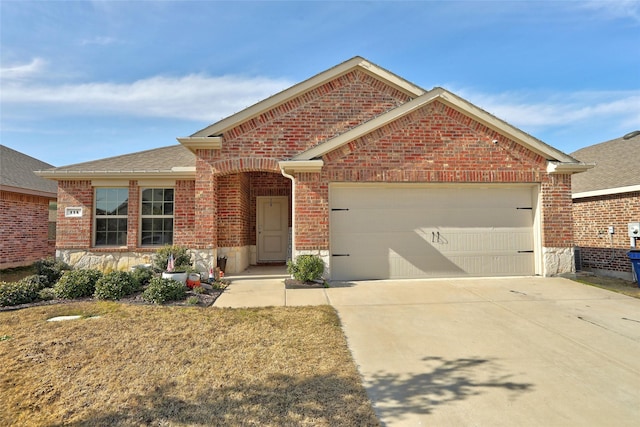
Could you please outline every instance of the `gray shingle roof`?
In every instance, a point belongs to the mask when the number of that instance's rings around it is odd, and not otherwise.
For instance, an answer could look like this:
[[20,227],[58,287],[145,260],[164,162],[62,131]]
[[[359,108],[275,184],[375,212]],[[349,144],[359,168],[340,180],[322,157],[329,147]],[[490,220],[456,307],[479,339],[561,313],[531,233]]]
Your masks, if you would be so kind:
[[0,185],[4,187],[11,187],[14,189],[20,189],[45,193],[50,193],[55,197],[57,190],[57,183],[40,177],[35,175],[33,171],[53,167],[52,165],[39,160],[2,145],[0,145]]
[[43,172],[54,172],[56,175],[60,176],[66,173],[72,174],[85,173],[89,174],[100,173],[124,173],[167,172],[171,172],[173,168],[195,167],[196,161],[195,155],[182,145],[175,145],[164,147],[92,161],[60,167],[48,170]]
[[573,194],[593,191],[640,185],[640,135],[626,140],[622,137],[587,147],[570,154],[577,159],[584,162],[593,162],[597,165],[588,171],[573,175],[572,180],[572,190]]

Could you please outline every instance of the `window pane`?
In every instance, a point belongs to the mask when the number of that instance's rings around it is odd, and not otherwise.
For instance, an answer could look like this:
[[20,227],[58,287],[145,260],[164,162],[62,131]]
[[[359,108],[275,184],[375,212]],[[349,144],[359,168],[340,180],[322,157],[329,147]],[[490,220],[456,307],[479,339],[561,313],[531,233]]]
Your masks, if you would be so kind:
[[142,192],[142,198],[143,202],[147,202],[152,200],[152,190],[150,189],[144,189]]
[[164,205],[164,215],[173,215],[173,203],[168,203],[167,201]]
[[162,201],[164,196],[164,190],[162,189],[154,189],[153,192],[153,200],[156,201]]
[[174,190],[172,189],[165,189],[164,192],[164,201],[171,202],[175,201],[174,200]]
[[144,203],[143,201],[142,208],[142,215],[151,215],[152,213],[152,205],[149,203]]

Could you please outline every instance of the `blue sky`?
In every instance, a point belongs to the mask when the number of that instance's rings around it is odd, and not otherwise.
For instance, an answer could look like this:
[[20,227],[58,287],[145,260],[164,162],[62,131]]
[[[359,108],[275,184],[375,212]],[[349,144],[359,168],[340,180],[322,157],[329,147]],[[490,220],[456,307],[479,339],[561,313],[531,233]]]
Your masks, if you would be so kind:
[[361,56],[425,89],[441,86],[566,153],[640,129],[640,1],[412,1],[285,2],[143,1],[32,1],[0,0],[0,143],[54,165],[60,166],[175,144],[177,137],[186,136],[246,107],[355,56]]

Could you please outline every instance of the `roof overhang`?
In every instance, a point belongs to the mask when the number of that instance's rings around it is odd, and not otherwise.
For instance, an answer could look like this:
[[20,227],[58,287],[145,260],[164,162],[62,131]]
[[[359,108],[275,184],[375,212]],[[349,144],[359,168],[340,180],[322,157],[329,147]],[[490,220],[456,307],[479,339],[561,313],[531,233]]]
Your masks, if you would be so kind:
[[177,138],[178,142],[187,148],[191,151],[195,153],[197,149],[222,149],[222,142],[223,138],[219,136],[211,136],[197,137],[191,136],[193,137],[181,137]]
[[640,192],[640,185],[633,185],[631,186],[627,186],[614,188],[610,188],[590,191],[577,193],[572,194],[572,199],[586,198],[591,197],[603,196],[619,194],[635,192]]
[[325,163],[321,160],[303,160],[299,161],[291,160],[286,161],[280,161],[279,166],[281,170],[288,174],[295,173],[301,173],[305,172],[312,173],[319,173]]
[[166,170],[113,170],[91,171],[49,170],[33,172],[38,176],[48,179],[60,181],[68,180],[99,179],[112,179],[116,180],[127,179],[186,179],[190,180],[196,177],[196,167],[174,167]]
[[582,163],[584,162],[565,163],[554,161],[548,161],[547,166],[547,173],[552,174],[570,174],[583,172],[596,166],[596,163]]
[[3,191],[23,194],[37,196],[54,199],[58,197],[56,192],[48,192],[25,188],[3,185],[0,184],[0,191]]

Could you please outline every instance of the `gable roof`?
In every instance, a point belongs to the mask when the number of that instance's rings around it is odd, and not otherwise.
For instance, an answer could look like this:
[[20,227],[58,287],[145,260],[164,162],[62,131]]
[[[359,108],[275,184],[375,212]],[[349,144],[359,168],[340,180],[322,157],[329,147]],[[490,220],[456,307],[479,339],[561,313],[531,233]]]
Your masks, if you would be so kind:
[[361,57],[357,56],[310,78],[241,111],[209,126],[197,132],[186,138],[177,138],[183,144],[188,145],[189,141],[194,141],[200,138],[215,137],[236,126],[307,92],[328,82],[357,69],[375,77],[413,98],[424,94],[425,90],[381,67],[372,63]]
[[174,145],[165,147],[76,164],[47,170],[40,170],[35,173],[41,177],[60,180],[76,179],[116,178],[120,177],[133,178],[137,177],[150,178],[191,179],[195,178],[195,169],[196,159],[193,153],[181,145]]
[[33,171],[54,166],[19,152],[3,145],[0,145],[0,190],[36,195],[55,198],[57,194],[57,184],[36,175]]
[[542,156],[549,161],[564,163],[579,164],[577,160],[514,127],[450,92],[442,88],[435,88],[430,91],[398,107],[375,118],[336,137],[322,143],[296,156],[291,160],[310,160],[318,158],[331,151],[347,143],[363,136],[385,125],[437,100],[474,119],[495,131],[508,137]]
[[622,137],[597,144],[575,151],[572,155],[581,161],[597,163],[594,168],[584,173],[574,176],[572,180],[572,188],[573,198],[587,197],[636,191],[640,191],[640,141],[640,135],[633,135],[627,139]]

